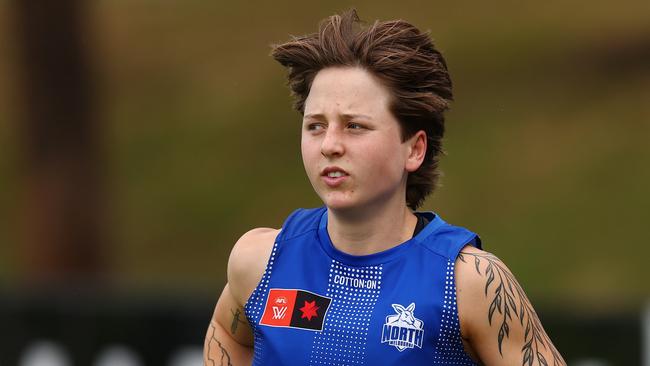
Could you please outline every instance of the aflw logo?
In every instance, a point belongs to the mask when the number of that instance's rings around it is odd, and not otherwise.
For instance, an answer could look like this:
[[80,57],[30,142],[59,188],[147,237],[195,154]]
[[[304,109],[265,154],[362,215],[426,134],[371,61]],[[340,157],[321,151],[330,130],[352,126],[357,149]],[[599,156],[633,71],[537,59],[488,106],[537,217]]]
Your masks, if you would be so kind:
[[324,322],[332,299],[306,290],[298,289],[286,289],[270,288],[268,294],[259,324],[272,327],[283,327],[315,331],[322,331]]
[[282,306],[274,306],[272,307],[273,311],[273,319],[282,319],[284,318],[287,311],[287,300],[284,296],[280,296],[275,299],[275,304],[280,305]]
[[423,322],[414,317],[415,303],[412,303],[406,308],[399,304],[391,304],[396,314],[387,316],[382,331],[382,339],[381,343],[386,343],[397,348],[401,352],[407,348],[422,347],[424,335]]

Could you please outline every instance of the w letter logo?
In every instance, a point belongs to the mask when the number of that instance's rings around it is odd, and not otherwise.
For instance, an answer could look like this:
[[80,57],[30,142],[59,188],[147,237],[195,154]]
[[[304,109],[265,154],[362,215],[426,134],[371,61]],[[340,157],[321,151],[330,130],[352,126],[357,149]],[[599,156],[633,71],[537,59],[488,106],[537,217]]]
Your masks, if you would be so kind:
[[286,305],[285,307],[283,307],[273,306],[273,319],[283,319],[285,316],[287,309]]

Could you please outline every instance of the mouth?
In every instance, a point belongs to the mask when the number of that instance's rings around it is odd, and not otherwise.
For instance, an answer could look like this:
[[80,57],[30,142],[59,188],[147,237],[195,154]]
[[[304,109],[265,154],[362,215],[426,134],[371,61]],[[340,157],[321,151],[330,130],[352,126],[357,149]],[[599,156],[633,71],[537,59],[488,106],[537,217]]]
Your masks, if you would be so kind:
[[333,178],[337,178],[347,176],[349,175],[346,171],[338,167],[327,167],[321,171],[321,176],[326,177]]
[[327,186],[331,188],[335,188],[339,186],[344,183],[344,181],[348,178],[349,174],[344,170],[338,167],[327,167],[321,172],[321,176],[324,182]]

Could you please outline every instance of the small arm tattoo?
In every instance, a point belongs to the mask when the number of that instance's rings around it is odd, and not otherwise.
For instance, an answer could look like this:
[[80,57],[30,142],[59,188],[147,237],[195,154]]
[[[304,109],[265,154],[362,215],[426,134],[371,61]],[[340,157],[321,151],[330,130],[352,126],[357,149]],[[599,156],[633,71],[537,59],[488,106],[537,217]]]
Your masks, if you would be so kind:
[[[230,356],[220,341],[216,338],[215,333],[215,325],[210,323],[209,337],[209,341],[207,349],[207,359],[211,364],[213,366],[233,366],[231,362]],[[216,359],[212,352],[212,347],[218,347],[221,353],[219,359]]]
[[[512,274],[497,257],[489,253],[470,253],[461,251],[458,258],[466,263],[465,256],[473,257],[475,270],[478,274],[487,278],[485,286],[485,296],[487,297],[492,284],[494,284],[493,296],[488,311],[487,319],[490,326],[494,321],[500,321],[499,330],[497,336],[499,351],[502,356],[503,339],[508,338],[513,320],[513,314],[524,330],[524,343],[522,349],[522,365],[532,366],[533,364],[546,366],[550,365],[541,351],[546,350],[550,351],[553,366],[562,366],[567,365],[546,334],[537,315],[523,290]],[[495,310],[499,314],[495,318]],[[482,272],[481,269],[485,262],[485,266]]]
[[233,311],[231,308],[231,313],[233,317],[233,319],[231,325],[231,329],[230,329],[232,334],[236,334],[235,333],[240,323],[244,324],[248,324],[248,322],[244,320],[243,320],[239,317],[243,314],[242,313],[239,308],[238,308]]

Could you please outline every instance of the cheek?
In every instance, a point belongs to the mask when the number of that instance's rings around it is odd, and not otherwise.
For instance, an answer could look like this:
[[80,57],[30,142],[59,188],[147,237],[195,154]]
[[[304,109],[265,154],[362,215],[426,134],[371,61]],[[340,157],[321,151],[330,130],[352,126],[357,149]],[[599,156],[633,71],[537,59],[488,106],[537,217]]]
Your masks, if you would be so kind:
[[399,145],[397,145],[393,142],[384,141],[382,144],[373,144],[372,146],[368,146],[362,153],[366,158],[367,165],[365,164],[368,170],[368,176],[372,181],[379,182],[392,178],[397,180],[400,179],[404,171],[404,167],[403,152]]
[[362,157],[363,162],[361,165],[364,173],[360,175],[365,185],[378,189],[382,189],[388,186],[392,186],[402,179],[403,168],[400,164],[396,151],[385,148],[370,148],[360,152]]
[[301,153],[304,167],[308,171],[314,168],[315,160],[315,153],[317,158],[320,153],[319,147],[307,138],[303,137],[301,140]]

